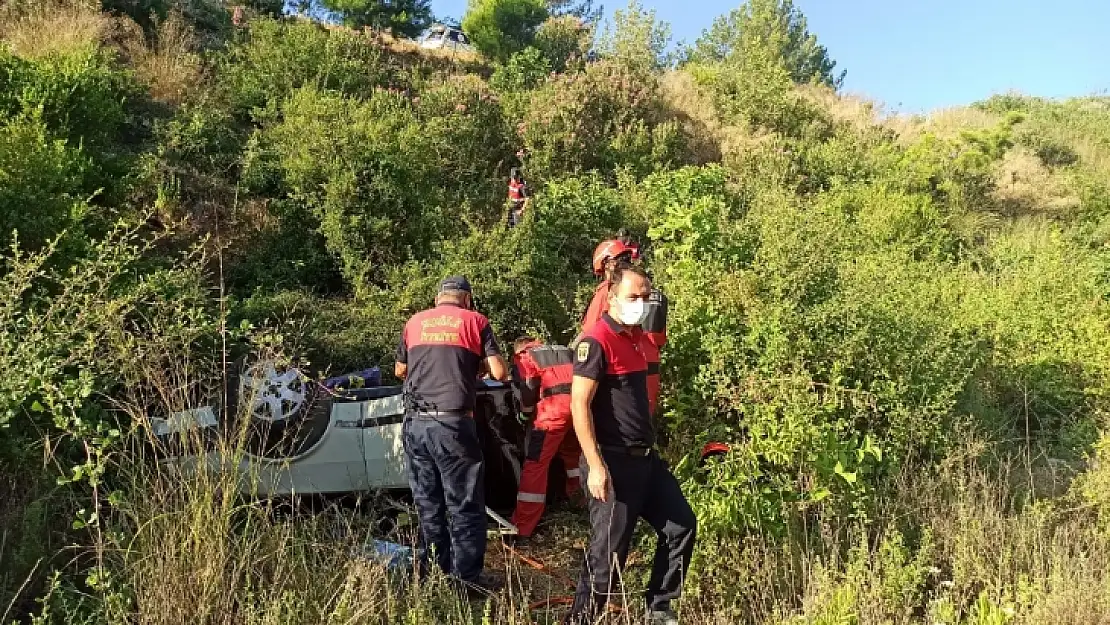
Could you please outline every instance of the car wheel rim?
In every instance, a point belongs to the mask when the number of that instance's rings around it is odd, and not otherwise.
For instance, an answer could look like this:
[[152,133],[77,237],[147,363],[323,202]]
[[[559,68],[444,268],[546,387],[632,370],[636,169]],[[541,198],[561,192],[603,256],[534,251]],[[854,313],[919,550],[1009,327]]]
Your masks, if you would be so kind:
[[304,406],[306,398],[306,388],[304,382],[296,369],[290,367],[281,372],[270,362],[254,364],[242,378],[241,396],[249,398],[250,404],[249,410],[252,417],[259,420],[271,422],[282,422],[297,414]]

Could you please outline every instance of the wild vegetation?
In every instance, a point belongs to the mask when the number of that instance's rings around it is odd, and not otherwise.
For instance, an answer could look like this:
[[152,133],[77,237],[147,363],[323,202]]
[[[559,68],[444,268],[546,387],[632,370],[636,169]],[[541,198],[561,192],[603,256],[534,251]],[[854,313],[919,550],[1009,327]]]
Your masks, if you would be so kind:
[[[549,622],[558,610],[529,609],[530,602],[565,593],[556,578],[535,574],[495,544],[489,562],[510,574],[510,589],[487,605],[460,604],[440,581],[408,586],[358,551],[374,528],[373,511],[333,510],[307,519],[236,497],[233,478],[213,470],[190,476],[167,472],[149,459],[150,418],[206,403],[222,393],[228,362],[246,350],[277,351],[322,376],[390,363],[402,320],[429,302],[438,278],[457,271],[469,275],[502,343],[526,332],[567,342],[594,284],[587,261],[595,244],[625,226],[645,243],[647,265],[672,304],[662,369],[665,448],[700,519],[700,541],[681,611],[688,623],[934,624],[1091,623],[1110,622],[1110,435],[1110,100],[1096,97],[1057,101],[1012,94],[925,116],[888,115],[879,105],[837,93],[843,75],[789,0],[749,0],[682,54],[667,56],[668,28],[634,2],[595,40],[590,4],[481,1],[465,23],[485,30],[489,62],[424,55],[365,33],[285,17],[267,3],[252,3],[242,26],[217,2],[9,2],[0,16],[0,540],[0,623],[185,623]],[[554,570],[574,575],[586,531],[580,518],[558,511],[537,554]],[[507,229],[503,187],[520,154],[536,196],[522,226]],[[710,439],[731,442],[733,451],[698,469],[696,452]],[[400,19],[335,1],[353,25]],[[641,550],[626,581],[631,593],[644,582]],[[242,433],[228,432],[225,454],[241,454]]]

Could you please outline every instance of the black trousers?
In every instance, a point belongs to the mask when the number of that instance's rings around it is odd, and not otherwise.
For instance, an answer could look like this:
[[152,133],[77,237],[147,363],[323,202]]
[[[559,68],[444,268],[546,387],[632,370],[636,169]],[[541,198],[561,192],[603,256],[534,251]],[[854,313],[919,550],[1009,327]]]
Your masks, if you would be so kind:
[[518,226],[522,219],[522,212],[524,204],[524,201],[510,201],[507,222],[510,228]]
[[405,452],[409,480],[420,519],[421,537],[421,569],[427,566],[429,548],[434,550],[436,563],[446,573],[466,581],[475,581],[483,569],[486,546],[487,523],[484,496],[484,463],[475,420],[469,416],[427,417],[408,414],[404,420],[402,439]]
[[[643,457],[602,450],[602,456],[608,467],[612,489],[608,503],[588,496],[591,527],[591,537],[585,566],[578,585],[571,617],[592,619],[608,601],[622,594],[623,579],[620,572],[626,562],[637,519],[642,518],[656,530],[658,538],[651,575],[645,595],[648,610],[669,610],[671,601],[680,596],[683,582],[690,563],[696,536],[696,518],[678,483],[666,463],[654,451]],[[584,486],[588,480],[588,468],[583,457],[580,467]]]

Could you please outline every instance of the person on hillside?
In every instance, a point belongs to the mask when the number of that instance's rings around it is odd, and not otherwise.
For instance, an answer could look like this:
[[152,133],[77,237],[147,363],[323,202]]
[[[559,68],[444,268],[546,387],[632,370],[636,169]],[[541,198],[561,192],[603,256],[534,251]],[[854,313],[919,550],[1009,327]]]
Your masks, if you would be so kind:
[[484,495],[484,462],[474,415],[478,378],[483,367],[493,379],[506,380],[507,368],[487,318],[474,310],[470,283],[463,275],[443,279],[433,308],[418,313],[406,322],[397,351],[395,374],[404,381],[405,414],[402,435],[410,485],[418,512],[422,537],[421,570],[427,569],[430,548],[434,553],[436,563],[445,573],[462,582],[466,591],[496,590],[500,582],[483,572],[487,529]]
[[579,450],[576,438],[571,433],[570,393],[573,370],[572,352],[566,347],[555,345],[546,345],[535,339],[525,336],[514,343],[515,382],[518,390],[521,406],[525,413],[536,413],[526,440],[525,459],[512,523],[519,529],[516,540],[519,544],[531,537],[542,516],[545,507],[549,466],[557,454],[562,459],[566,474],[566,494],[573,499],[579,492]]
[[519,169],[515,167],[511,169],[508,190],[509,211],[508,218],[508,223],[509,227],[514,227],[520,223],[530,198],[530,190]]
[[566,624],[591,623],[606,601],[621,594],[621,589],[613,587],[622,577],[637,519],[642,518],[657,531],[658,543],[645,596],[649,622],[656,625],[677,625],[678,621],[670,603],[679,597],[692,554],[696,535],[696,518],[674,475],[655,450],[656,436],[648,403],[647,374],[648,364],[640,348],[645,339],[641,327],[653,289],[644,269],[623,263],[614,270],[609,281],[609,308],[576,347],[571,394],[571,406],[574,429],[583,453],[580,469],[587,485],[591,534],[586,561]]

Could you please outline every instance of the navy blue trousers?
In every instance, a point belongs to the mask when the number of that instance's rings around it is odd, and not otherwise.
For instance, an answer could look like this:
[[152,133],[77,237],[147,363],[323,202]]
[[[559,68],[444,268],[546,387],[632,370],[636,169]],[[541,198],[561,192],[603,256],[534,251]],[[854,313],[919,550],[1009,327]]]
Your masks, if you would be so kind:
[[[669,610],[672,601],[681,595],[683,582],[692,556],[696,534],[696,517],[668,466],[654,451],[644,458],[601,450],[610,474],[611,491],[608,503],[588,497],[591,532],[589,548],[571,612],[572,622],[590,622],[606,603],[619,597],[623,591],[620,573],[626,562],[637,520],[642,518],[656,531],[658,539],[651,574],[644,597],[649,610]],[[583,456],[580,464],[582,482],[587,491],[588,467]]]
[[402,437],[407,463],[409,481],[419,515],[422,538],[421,569],[426,568],[431,554],[443,572],[466,581],[476,581],[484,566],[487,525],[484,496],[484,463],[476,424],[473,418],[464,416],[417,416],[410,413],[405,418]]

